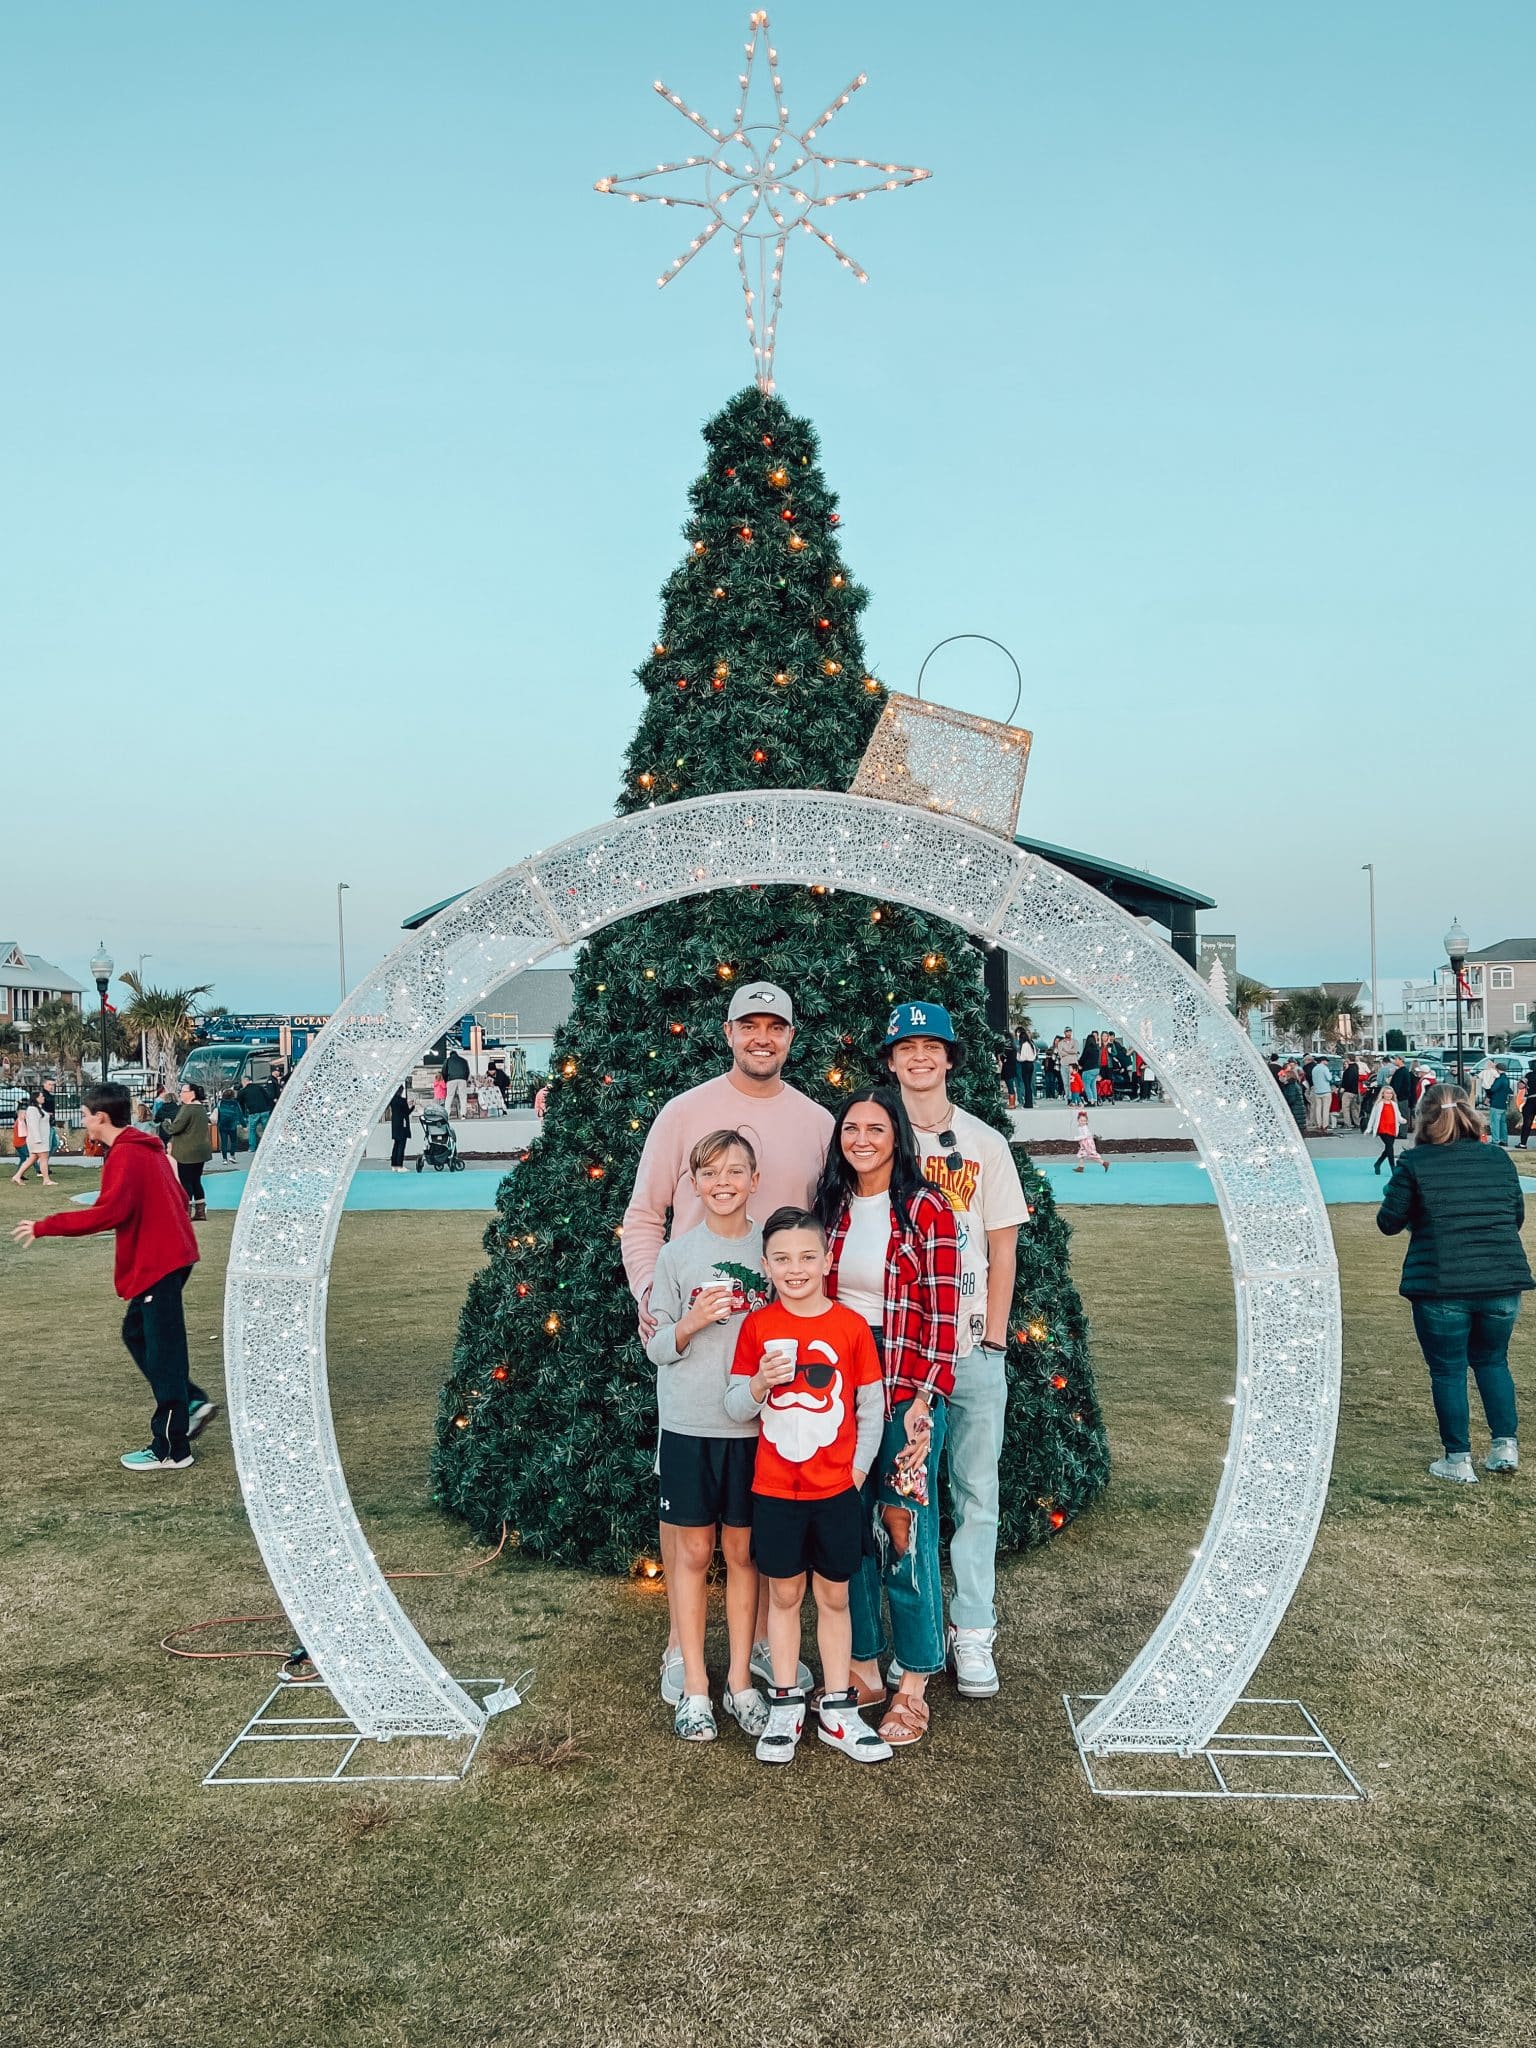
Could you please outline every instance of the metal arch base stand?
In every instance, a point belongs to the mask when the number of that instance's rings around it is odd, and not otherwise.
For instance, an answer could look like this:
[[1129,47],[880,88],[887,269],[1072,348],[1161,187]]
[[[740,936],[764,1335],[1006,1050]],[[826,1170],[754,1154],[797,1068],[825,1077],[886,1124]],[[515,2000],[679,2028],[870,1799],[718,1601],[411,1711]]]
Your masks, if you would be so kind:
[[[1068,1719],[1090,1789],[1099,1797],[1358,1802],[1369,1796],[1307,1708],[1300,1701],[1242,1697],[1235,1702],[1222,1726],[1201,1746],[1190,1751],[1154,1750],[1095,1752],[1084,1740],[1081,1724],[1103,1695],[1062,1695]],[[1138,1782],[1160,1766],[1174,1782]]]
[[[367,1736],[344,1711],[319,1711],[336,1703],[330,1688],[321,1682],[285,1683],[276,1686],[202,1780],[203,1786],[407,1784],[454,1784],[463,1781],[478,1750],[487,1721],[468,1733],[429,1737],[379,1738]],[[455,1682],[489,1714],[522,1702],[500,1679],[462,1679]],[[417,1763],[437,1762],[441,1769],[380,1768],[392,1748]],[[257,1769],[258,1759],[273,1762],[272,1770]]]

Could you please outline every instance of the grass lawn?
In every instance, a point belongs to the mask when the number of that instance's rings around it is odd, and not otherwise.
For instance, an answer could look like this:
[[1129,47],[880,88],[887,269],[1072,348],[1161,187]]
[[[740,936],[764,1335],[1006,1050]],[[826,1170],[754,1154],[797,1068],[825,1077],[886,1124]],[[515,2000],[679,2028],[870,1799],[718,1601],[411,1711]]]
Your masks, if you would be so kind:
[[[882,1768],[862,1772],[811,1742],[788,1771],[769,1774],[730,1727],[712,1749],[677,1744],[653,1691],[663,1612],[656,1592],[507,1561],[471,1577],[406,1584],[405,1603],[452,1669],[473,1675],[538,1668],[531,1705],[496,1722],[460,1788],[200,1790],[201,1775],[268,1689],[275,1661],[174,1663],[156,1643],[177,1622],[267,1610],[273,1600],[242,1518],[223,1421],[186,1476],[130,1477],[115,1455],[146,1440],[147,1395],[117,1342],[108,1242],[0,1248],[3,1400],[13,1424],[4,1472],[3,1673],[4,2039],[39,2048],[157,2044],[497,2048],[1026,2042],[1073,2048],[1158,2048],[1158,2044],[1527,2044],[1536,2000],[1533,1695],[1535,1478],[1452,1489],[1424,1476],[1435,1446],[1425,1378],[1395,1286],[1402,1248],[1377,1236],[1370,1210],[1334,1210],[1347,1305],[1344,1412],[1330,1504],[1312,1567],[1255,1690],[1306,1700],[1374,1796],[1366,1806],[1123,1802],[1088,1795],[1058,1696],[1103,1688],[1141,1644],[1183,1571],[1213,1499],[1230,1411],[1232,1299],[1215,1210],[1100,1209],[1076,1216],[1075,1269],[1090,1311],[1117,1471],[1100,1509],[1003,1573],[1002,1697],[974,1705],[937,1686],[932,1740]],[[354,1499],[386,1565],[451,1568],[474,1554],[425,1498],[428,1428],[465,1281],[480,1259],[476,1216],[348,1215],[330,1293],[334,1403]],[[231,1219],[213,1218],[188,1300],[195,1370],[217,1385],[222,1273]],[[0,1185],[0,1225],[68,1199]],[[1530,1316],[1513,1358],[1527,1400],[1536,1399]],[[285,1645],[285,1624],[223,1640]]]

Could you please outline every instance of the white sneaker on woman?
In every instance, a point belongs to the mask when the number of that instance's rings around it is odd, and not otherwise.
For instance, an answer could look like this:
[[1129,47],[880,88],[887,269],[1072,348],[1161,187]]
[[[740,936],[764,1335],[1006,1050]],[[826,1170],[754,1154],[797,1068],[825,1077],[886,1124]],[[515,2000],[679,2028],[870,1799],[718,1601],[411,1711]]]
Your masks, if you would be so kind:
[[1472,1463],[1471,1454],[1467,1453],[1448,1454],[1430,1464],[1428,1471],[1434,1478],[1462,1483],[1476,1483],[1477,1476]]
[[1519,1461],[1517,1440],[1513,1437],[1499,1437],[1493,1439],[1489,1454],[1484,1463],[1484,1471],[1493,1474],[1512,1474],[1518,1471]]

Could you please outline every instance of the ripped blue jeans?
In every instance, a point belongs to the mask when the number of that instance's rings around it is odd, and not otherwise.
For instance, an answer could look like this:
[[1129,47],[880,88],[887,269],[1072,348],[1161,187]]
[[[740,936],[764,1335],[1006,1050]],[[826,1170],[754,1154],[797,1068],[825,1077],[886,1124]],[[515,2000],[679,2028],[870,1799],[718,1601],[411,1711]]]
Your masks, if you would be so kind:
[[[885,1425],[879,1456],[865,1483],[862,1496],[873,1527],[876,1555],[867,1556],[849,1586],[853,1658],[861,1663],[883,1657],[886,1647],[881,1594],[889,1604],[892,1646],[899,1663],[915,1674],[935,1673],[944,1667],[946,1656],[939,1531],[940,1467],[947,1425],[947,1405],[941,1398],[933,1404],[933,1425],[927,1461],[928,1505],[915,1507],[886,1483],[898,1452],[905,1448],[907,1402],[901,1402]],[[909,1513],[912,1523],[904,1551],[898,1551],[880,1511],[887,1506]]]

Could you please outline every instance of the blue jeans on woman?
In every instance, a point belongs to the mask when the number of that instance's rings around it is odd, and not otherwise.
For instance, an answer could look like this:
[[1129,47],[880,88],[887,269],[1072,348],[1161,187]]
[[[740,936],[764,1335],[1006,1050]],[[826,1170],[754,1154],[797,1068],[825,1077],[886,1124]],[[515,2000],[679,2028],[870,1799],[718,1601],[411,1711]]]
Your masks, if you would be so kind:
[[1496,1108],[1490,1105],[1488,1109],[1491,1142],[1500,1146],[1506,1146],[1508,1141],[1507,1107]]
[[1470,1453],[1468,1369],[1474,1374],[1491,1437],[1517,1437],[1516,1393],[1507,1360],[1508,1347],[1520,1307],[1519,1294],[1501,1297],[1425,1298],[1411,1302],[1415,1331],[1430,1372],[1432,1394],[1441,1441],[1447,1454]]
[[[941,1398],[933,1403],[932,1427],[926,1464],[928,1503],[917,1507],[886,1482],[898,1453],[906,1447],[907,1399],[900,1402],[885,1425],[879,1455],[864,1484],[863,1499],[874,1528],[876,1555],[867,1557],[849,1585],[853,1660],[866,1663],[883,1657],[886,1645],[882,1616],[882,1589],[889,1603],[892,1641],[896,1659],[915,1675],[942,1671],[946,1661],[943,1597],[939,1547],[940,1497],[939,1471],[947,1424],[946,1404]],[[911,1520],[906,1550],[898,1554],[880,1511],[887,1506],[910,1512]]]

